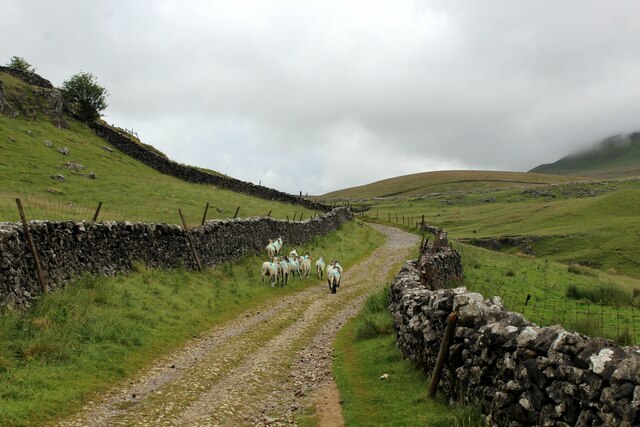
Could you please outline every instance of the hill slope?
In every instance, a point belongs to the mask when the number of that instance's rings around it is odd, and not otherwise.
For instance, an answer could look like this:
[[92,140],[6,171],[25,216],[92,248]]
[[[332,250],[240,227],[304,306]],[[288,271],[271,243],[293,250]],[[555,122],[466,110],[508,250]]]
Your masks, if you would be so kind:
[[211,204],[207,217],[211,219],[232,217],[240,206],[239,216],[263,216],[272,211],[271,217],[287,218],[302,212],[308,218],[314,212],[301,206],[266,200],[207,185],[194,184],[160,173],[125,154],[98,136],[86,125],[62,114],[61,107],[49,89],[31,85],[0,71],[0,79],[3,83],[0,101],[0,221],[15,221],[19,219],[14,200],[17,196],[23,199],[29,219],[91,219],[99,201],[105,202],[100,214],[101,219],[180,223],[177,210],[181,208],[191,226],[200,223],[207,201]]
[[353,187],[328,193],[320,197],[330,199],[374,198],[420,196],[437,192],[466,191],[484,189],[491,189],[552,184],[570,181],[572,178],[551,175],[516,172],[488,171],[437,171],[419,173],[386,179],[361,186]]
[[640,176],[640,132],[628,135],[611,137],[604,140],[591,150],[566,156],[553,163],[540,165],[530,170],[530,172],[591,177],[611,178],[629,176]]

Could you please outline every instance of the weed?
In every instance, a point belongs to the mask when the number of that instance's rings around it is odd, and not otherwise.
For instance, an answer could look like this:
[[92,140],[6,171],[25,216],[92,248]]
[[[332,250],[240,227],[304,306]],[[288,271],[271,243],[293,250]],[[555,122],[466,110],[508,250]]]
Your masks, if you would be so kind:
[[598,273],[588,268],[575,263],[570,263],[567,268],[568,272],[575,274],[582,275],[586,275],[594,277],[598,277]]
[[608,305],[629,305],[633,300],[632,295],[628,292],[613,285],[603,285],[592,288],[582,288],[575,285],[570,285],[567,289],[566,294],[567,298],[579,300],[582,299],[597,303],[604,303]]

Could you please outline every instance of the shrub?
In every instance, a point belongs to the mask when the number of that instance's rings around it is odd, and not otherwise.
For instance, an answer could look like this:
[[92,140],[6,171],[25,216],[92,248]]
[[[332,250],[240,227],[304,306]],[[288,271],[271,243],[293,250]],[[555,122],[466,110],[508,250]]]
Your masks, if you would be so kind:
[[23,58],[17,56],[13,56],[10,61],[6,66],[9,68],[29,73],[35,73],[35,68]]
[[97,120],[100,116],[100,112],[107,108],[106,97],[108,94],[105,88],[99,85],[95,76],[90,73],[80,72],[63,83],[62,92],[66,107],[69,111],[83,121],[90,122]]

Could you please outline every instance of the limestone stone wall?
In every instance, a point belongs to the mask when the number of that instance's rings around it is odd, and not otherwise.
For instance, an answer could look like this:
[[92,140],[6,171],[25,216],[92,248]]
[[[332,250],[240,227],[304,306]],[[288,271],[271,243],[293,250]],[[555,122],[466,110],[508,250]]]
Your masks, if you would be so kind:
[[[422,254],[420,262],[410,260],[392,282],[390,307],[398,334],[396,343],[404,355],[430,374],[434,368],[448,315],[456,310],[459,318],[440,387],[451,401],[480,403],[490,425],[505,426],[565,426],[584,425],[625,426],[640,425],[640,350],[638,346],[622,347],[610,340],[588,337],[557,326],[541,327],[528,321],[520,314],[507,311],[499,297],[486,298],[465,288],[439,289],[432,284],[432,274],[438,284],[449,275],[454,262],[449,251],[433,250]],[[431,262],[432,270],[423,269],[425,256],[450,259],[443,263]]]
[[[100,222],[70,222],[32,221],[29,225],[33,240],[37,248],[47,283],[53,290],[59,289],[69,280],[83,273],[110,275],[131,270],[133,262],[140,262],[155,268],[173,268],[183,265],[187,268],[195,267],[184,229],[176,225],[110,221]],[[352,219],[352,214],[345,208],[337,208],[325,214],[305,221],[292,222],[264,217],[243,219],[209,221],[203,226],[189,230],[202,263],[210,266],[237,259],[245,254],[254,254],[263,251],[270,238],[282,236],[286,245],[298,245],[306,243],[316,236],[323,235],[335,230],[343,223]],[[0,306],[8,305],[18,307],[27,305],[41,293],[34,267],[34,263],[20,223],[0,223]]]

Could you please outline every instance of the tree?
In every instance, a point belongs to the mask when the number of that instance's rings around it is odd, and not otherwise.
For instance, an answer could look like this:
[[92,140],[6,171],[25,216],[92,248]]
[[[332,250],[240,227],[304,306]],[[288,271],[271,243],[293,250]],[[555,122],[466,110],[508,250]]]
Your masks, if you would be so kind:
[[97,120],[100,116],[100,112],[107,108],[106,97],[108,94],[105,88],[99,85],[95,76],[90,73],[84,72],[80,72],[64,82],[61,90],[68,110],[82,120],[89,122]]
[[23,57],[13,56],[10,61],[6,66],[9,68],[29,73],[35,73],[35,68],[24,59]]

